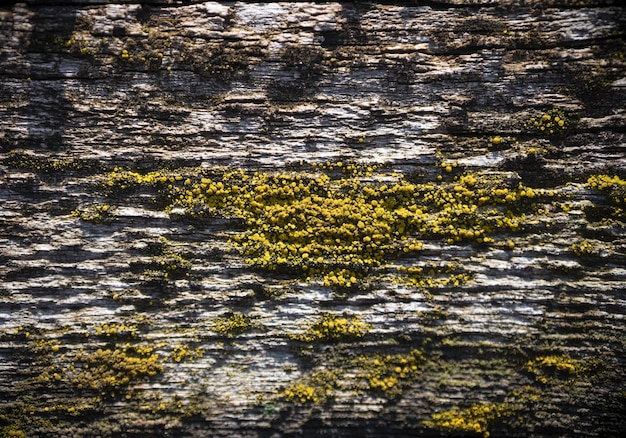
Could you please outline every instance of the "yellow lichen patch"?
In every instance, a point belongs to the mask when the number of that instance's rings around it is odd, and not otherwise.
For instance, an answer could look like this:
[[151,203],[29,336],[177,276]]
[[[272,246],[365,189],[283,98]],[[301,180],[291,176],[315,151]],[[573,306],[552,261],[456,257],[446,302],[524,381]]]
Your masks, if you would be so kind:
[[547,356],[540,356],[527,362],[525,366],[526,370],[535,376],[536,381],[546,385],[554,379],[568,379],[574,377],[586,369],[585,364],[579,360],[575,360],[563,355],[549,355]]
[[[78,333],[59,332],[50,337],[40,335],[30,343],[30,349],[40,370],[33,383],[46,387],[81,393],[85,391],[95,391],[96,396],[115,397],[122,391],[126,391],[128,386],[142,379],[155,376],[163,372],[162,359],[156,352],[157,346],[140,341],[136,324],[120,323],[104,323],[89,327],[83,332],[84,338],[79,349],[70,342],[64,342],[64,333],[70,336],[68,340],[75,340]],[[126,343],[118,343],[119,339],[125,339]],[[94,343],[88,342],[93,339]],[[89,392],[93,396],[94,392]]]
[[[322,169],[332,171],[341,171],[344,175],[354,177],[360,176],[371,177],[374,171],[385,165],[383,164],[378,164],[370,163],[366,164],[352,163],[345,163],[341,161],[332,162],[327,160],[326,162],[312,163],[312,166]],[[362,136],[357,140],[360,144],[365,140],[366,136]]]
[[201,358],[204,356],[204,350],[201,346],[194,349],[190,348],[186,343],[182,345],[176,345],[172,350],[169,357],[172,361],[177,362],[181,362],[193,360]]
[[109,204],[105,203],[103,204],[94,204],[87,206],[83,208],[72,211],[72,216],[76,217],[84,221],[96,223],[101,223],[110,222],[115,216],[115,207]]
[[599,248],[593,243],[588,240],[581,240],[583,241],[573,243],[570,248],[574,254],[580,257],[592,255],[597,255],[599,252]]
[[515,137],[507,136],[503,136],[497,135],[489,138],[488,147],[493,147],[497,149],[503,149],[512,145],[516,145],[519,143]]
[[235,312],[228,316],[214,319],[210,326],[211,330],[222,335],[230,337],[237,335],[249,330],[255,326],[251,318],[243,314]]
[[360,317],[356,316],[352,317],[341,317],[336,315],[325,313],[313,323],[309,325],[303,333],[293,335],[292,339],[304,342],[349,340],[363,337],[371,329],[371,325],[366,323],[362,322]]
[[[612,176],[603,174],[599,175],[593,175],[588,178],[586,186],[591,189],[598,190],[606,194],[610,204],[608,215],[611,219],[626,220],[626,181],[616,175]],[[604,219],[609,219],[608,217]]]
[[159,355],[153,353],[151,348],[137,349],[126,345],[125,347],[99,349],[91,353],[79,353],[73,358],[72,366],[67,372],[67,378],[79,389],[89,389],[105,391],[108,395],[113,391],[127,385],[134,380],[144,377],[154,376],[164,371],[160,361]]
[[[537,201],[550,195],[545,191],[507,182],[503,176],[479,173],[463,173],[441,183],[412,183],[399,173],[373,175],[376,165],[356,165],[339,162],[313,165],[314,172],[278,172],[274,173],[193,169],[189,168],[172,171],[158,171],[142,174],[117,168],[107,176],[105,185],[113,194],[131,188],[150,188],[157,191],[157,196],[168,214],[196,217],[221,215],[243,219],[248,229],[232,237],[231,242],[250,265],[261,269],[297,275],[335,289],[348,290],[367,287],[371,281],[385,279],[394,281],[400,273],[389,261],[405,258],[417,258],[425,240],[440,239],[446,244],[460,244],[466,242],[486,244],[493,242],[492,234],[499,231],[518,231],[522,229],[528,212],[532,213]],[[414,272],[407,276],[406,284],[418,287],[434,287],[442,285],[458,285],[470,277],[461,272],[449,273],[435,269],[435,276],[449,278],[429,279],[429,269],[418,275]],[[443,169],[457,167],[453,164],[442,163]]]
[[418,350],[413,350],[407,354],[360,356],[356,359],[357,371],[357,376],[365,382],[365,389],[382,391],[389,396],[395,396],[401,392],[402,388],[411,382],[411,378],[416,375],[420,365],[424,362],[425,358],[422,352]]
[[493,423],[512,414],[511,408],[505,403],[487,404],[483,403],[479,403],[464,409],[454,409],[439,413],[435,413],[431,415],[431,419],[423,422],[427,427],[436,428],[444,432],[449,433],[478,434],[486,438],[490,436],[489,429]]
[[167,280],[174,280],[184,278],[189,276],[192,267],[192,263],[184,257],[174,245],[164,237],[161,236],[157,242],[150,246],[151,254],[151,260],[146,267],[147,269],[143,272],[144,276],[152,278],[163,278]]
[[542,136],[548,136],[562,134],[570,127],[572,123],[562,110],[556,109],[552,109],[540,114],[532,117],[523,123],[523,127],[528,130],[535,132]]
[[3,426],[0,430],[0,437],[5,438],[26,438],[26,433],[17,425],[12,425],[8,426]]
[[113,323],[105,323],[103,324],[95,324],[94,329],[95,335],[101,337],[119,339],[117,338],[137,339],[137,324]]
[[621,224],[626,220],[626,180],[623,179],[616,175],[612,176],[606,175],[592,175],[587,180],[586,187],[593,190],[598,190],[606,196],[606,202],[600,202],[596,205],[586,207],[585,212],[590,220],[602,222],[609,224],[617,222]]
[[417,288],[424,289],[451,286],[457,287],[471,279],[471,274],[467,272],[462,272],[460,267],[450,263],[440,265],[430,262],[420,266],[399,266],[395,269],[399,274],[391,279],[393,284],[402,284]]
[[316,372],[297,380],[289,385],[280,393],[280,397],[289,402],[304,404],[305,403],[322,403],[334,395],[334,393],[337,377],[335,373],[331,371],[324,370]]
[[46,174],[88,170],[94,166],[90,163],[85,161],[72,158],[68,158],[44,156],[27,153],[19,151],[11,151],[8,156],[0,161],[4,165],[15,168],[28,170],[33,172]]
[[[611,176],[603,174],[598,175],[593,175],[588,178],[587,183],[588,187],[600,190],[607,190],[611,191],[617,189],[621,187],[626,187],[626,181],[615,175],[611,177]],[[620,202],[625,202],[622,198]]]
[[412,350],[408,353],[386,354],[375,354],[361,355],[348,359],[328,362],[293,383],[280,393],[280,397],[288,401],[299,403],[312,402],[323,402],[329,397],[334,396],[336,391],[344,392],[350,392],[354,394],[373,393],[389,399],[396,397],[407,387],[412,384],[421,364],[425,361],[423,353],[418,350]]

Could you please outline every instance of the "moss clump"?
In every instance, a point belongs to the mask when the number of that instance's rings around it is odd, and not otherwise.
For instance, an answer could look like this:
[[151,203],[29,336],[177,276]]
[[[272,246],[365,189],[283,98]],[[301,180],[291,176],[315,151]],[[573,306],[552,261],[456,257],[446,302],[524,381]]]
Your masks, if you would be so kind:
[[349,340],[352,339],[361,338],[371,330],[371,325],[363,322],[359,316],[351,317],[340,317],[336,315],[325,313],[317,319],[314,323],[310,324],[303,333],[292,336],[292,339],[304,342]]
[[486,438],[490,436],[489,430],[493,423],[512,414],[512,410],[507,403],[503,403],[487,404],[479,403],[463,409],[456,408],[448,411],[432,414],[431,419],[423,422],[427,427],[436,428],[446,433],[478,434]]

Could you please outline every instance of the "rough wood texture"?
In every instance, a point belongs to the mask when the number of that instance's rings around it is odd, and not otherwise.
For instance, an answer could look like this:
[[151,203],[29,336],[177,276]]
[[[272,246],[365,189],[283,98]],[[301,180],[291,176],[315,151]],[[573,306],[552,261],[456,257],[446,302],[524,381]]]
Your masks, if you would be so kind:
[[[477,436],[615,436],[626,428],[625,338],[626,240],[624,206],[626,94],[626,12],[605,2],[435,2],[414,4],[149,2],[140,4],[66,0],[38,7],[38,2],[19,3],[0,9],[0,384],[0,437],[19,436]],[[320,280],[251,268],[229,240],[246,229],[243,221],[220,212],[200,219],[153,203],[159,196],[151,186],[113,194],[106,188],[116,167],[145,173],[164,169],[187,178],[224,169],[269,172],[287,170],[305,175],[340,174],[337,162],[386,164],[362,180],[393,184],[399,173],[414,182],[441,183],[452,192],[463,173],[501,176],[500,184],[516,188],[520,182],[546,194],[519,230],[495,230],[492,243],[451,242],[437,233],[421,236],[423,250],[395,261],[408,265],[449,263],[472,277],[464,282],[412,287],[383,278],[358,289],[325,287]],[[307,343],[292,338],[324,313],[360,317],[372,328],[364,337]],[[360,374],[375,371],[379,359],[399,381],[383,392],[372,383],[350,385]],[[316,391],[325,386],[314,377],[336,381],[324,401],[290,399],[286,390],[297,382]],[[568,123],[552,136],[527,121],[558,113]],[[242,313],[253,323],[228,333],[222,318]],[[421,351],[416,372],[395,370],[413,349]],[[586,181],[596,173],[622,176],[603,189]],[[102,210],[74,217],[105,204],[117,208],[109,221]],[[330,161],[335,170],[311,166]]]

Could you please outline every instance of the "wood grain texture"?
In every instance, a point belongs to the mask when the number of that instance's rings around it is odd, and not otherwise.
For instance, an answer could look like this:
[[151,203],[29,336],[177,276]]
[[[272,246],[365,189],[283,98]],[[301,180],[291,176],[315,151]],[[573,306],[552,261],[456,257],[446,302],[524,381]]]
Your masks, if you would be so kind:
[[[114,2],[69,1],[16,3],[0,9],[0,436],[372,436],[583,436],[614,437],[626,427],[625,341],[626,231],[613,198],[585,183],[592,174],[626,175],[626,43],[626,12],[608,2],[429,2],[414,4],[270,2]],[[424,249],[397,264],[449,263],[471,275],[469,282],[414,289],[385,279],[359,291],[338,291],[296,275],[253,269],[229,240],[247,228],[243,220],[222,213],[198,219],[155,205],[156,191],[144,186],[111,196],[105,184],[116,167],[145,173],[163,169],[184,175],[223,171],[324,173],[315,163],[386,163],[365,180],[391,184],[399,173],[412,181],[451,184],[466,172],[500,176],[503,185],[523,185],[555,193],[542,199],[542,212],[527,216],[523,231],[497,231],[490,246],[424,236]],[[419,348],[425,358],[398,394],[349,387],[358,359],[402,355]],[[364,338],[303,345],[290,337],[324,313],[360,317],[373,328]],[[325,404],[285,400],[284,389],[325,371],[337,373],[338,388]],[[506,404],[502,419],[465,415],[465,425],[432,426],[433,413]],[[550,136],[527,123],[555,109],[568,118],[567,131]],[[215,322],[234,313],[248,315],[253,325],[238,335],[225,335]],[[78,220],[71,212],[106,203],[117,209],[109,222]],[[90,389],[88,366],[103,365],[110,382]],[[170,278],[153,272],[161,260],[179,265]],[[159,356],[151,368],[150,353]]]

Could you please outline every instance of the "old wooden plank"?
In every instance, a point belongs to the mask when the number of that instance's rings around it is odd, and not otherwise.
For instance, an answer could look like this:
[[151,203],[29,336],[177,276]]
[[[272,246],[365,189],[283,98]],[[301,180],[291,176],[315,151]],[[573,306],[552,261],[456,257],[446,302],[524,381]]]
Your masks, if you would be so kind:
[[[624,211],[625,143],[624,10],[604,2],[434,2],[394,4],[311,3],[115,2],[66,1],[55,3],[22,2],[0,9],[0,111],[1,115],[0,296],[0,436],[119,436],[183,434],[190,436],[350,435],[375,436],[437,436],[444,434],[511,436],[546,435],[615,436],[624,428]],[[358,209],[359,190],[379,190],[378,199],[403,199],[380,186],[403,186],[428,214],[420,231],[394,231],[393,246],[414,238],[422,247],[405,256],[389,250],[374,274],[355,279],[358,286],[324,286],[323,275],[333,273],[326,261],[319,276],[253,268],[231,242],[250,227],[230,206],[170,205],[179,195],[208,193],[200,178],[225,183],[226,201],[237,204],[233,183],[249,203],[236,208],[266,226],[252,211],[254,173],[287,172],[286,183],[318,178],[320,188],[342,183],[350,195],[332,194],[348,208]],[[293,338],[327,312],[372,326],[363,337],[306,343]],[[463,206],[483,209],[493,202],[493,209],[521,225],[482,232],[494,242],[478,243],[478,213],[462,213]],[[423,267],[422,285],[411,285],[397,272]],[[318,227],[315,216],[294,218],[299,233]],[[489,186],[493,199],[480,201],[462,190],[476,191]],[[450,211],[438,213],[427,199],[430,193]],[[598,174],[622,177],[595,183],[588,177]],[[389,216],[410,214],[387,204]],[[198,218],[183,207],[204,211]],[[436,232],[429,221],[446,225]],[[422,189],[405,188],[408,180]]]

